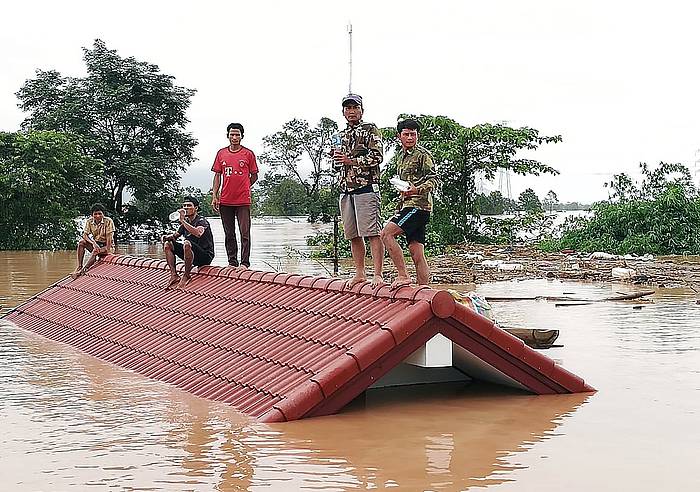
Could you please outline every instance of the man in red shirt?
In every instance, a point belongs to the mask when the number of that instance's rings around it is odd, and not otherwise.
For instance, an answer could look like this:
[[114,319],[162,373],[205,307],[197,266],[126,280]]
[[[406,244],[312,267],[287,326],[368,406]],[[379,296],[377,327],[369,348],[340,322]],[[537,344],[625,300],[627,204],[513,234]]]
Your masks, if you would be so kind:
[[245,131],[241,123],[230,123],[227,128],[228,146],[218,151],[212,167],[214,174],[213,187],[212,208],[220,214],[225,235],[225,246],[230,266],[239,267],[238,248],[234,222],[238,221],[238,226],[241,237],[241,253],[240,266],[250,268],[250,226],[251,186],[257,181],[258,169],[254,152],[240,144]]

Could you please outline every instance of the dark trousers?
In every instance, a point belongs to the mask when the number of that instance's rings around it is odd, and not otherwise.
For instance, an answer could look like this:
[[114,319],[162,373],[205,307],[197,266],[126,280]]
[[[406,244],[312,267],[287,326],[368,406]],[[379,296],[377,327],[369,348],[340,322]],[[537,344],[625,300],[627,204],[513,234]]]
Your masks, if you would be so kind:
[[225,247],[227,254],[229,266],[239,266],[238,257],[238,247],[235,226],[236,221],[238,221],[238,226],[241,237],[241,257],[240,264],[250,268],[250,227],[251,223],[250,214],[250,206],[234,206],[220,205],[220,214],[225,235]]

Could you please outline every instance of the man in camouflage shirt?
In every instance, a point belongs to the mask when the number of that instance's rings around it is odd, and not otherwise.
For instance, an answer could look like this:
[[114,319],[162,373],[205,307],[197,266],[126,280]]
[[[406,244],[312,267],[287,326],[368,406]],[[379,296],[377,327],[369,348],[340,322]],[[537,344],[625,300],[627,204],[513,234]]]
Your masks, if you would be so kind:
[[382,276],[384,249],[383,244],[379,236],[381,229],[379,184],[380,171],[379,166],[383,159],[383,150],[380,132],[376,125],[362,121],[363,109],[362,98],[355,94],[349,94],[342,99],[343,114],[348,124],[346,128],[341,134],[341,147],[333,150],[334,167],[339,176],[340,194],[339,205],[345,236],[350,241],[353,260],[355,268],[355,274],[348,284],[350,288],[358,283],[366,281],[365,264],[365,249],[364,238],[368,238],[374,266],[373,286],[383,284]]
[[402,147],[397,156],[397,173],[399,178],[408,183],[407,189],[401,191],[396,215],[387,223],[381,232],[381,238],[398,273],[397,279],[392,283],[392,289],[411,284],[411,279],[408,274],[402,250],[395,237],[405,234],[410,253],[415,266],[417,285],[427,285],[431,277],[424,251],[425,235],[433,204],[432,192],[437,187],[437,175],[431,154],[424,147],[417,145],[419,124],[415,119],[405,119],[398,124],[397,131]]

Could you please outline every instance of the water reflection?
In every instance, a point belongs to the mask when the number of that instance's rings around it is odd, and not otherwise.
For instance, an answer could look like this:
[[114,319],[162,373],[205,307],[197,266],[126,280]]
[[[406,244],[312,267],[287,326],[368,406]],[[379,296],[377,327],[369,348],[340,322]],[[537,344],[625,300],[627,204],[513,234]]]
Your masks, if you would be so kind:
[[340,415],[312,420],[304,420],[276,426],[292,450],[300,445],[314,451],[313,462],[342,462],[349,466],[362,489],[384,488],[394,484],[405,490],[462,490],[475,485],[494,484],[507,480],[507,475],[497,476],[513,469],[508,457],[551,435],[560,422],[590,397],[585,395],[559,395],[536,397],[486,385],[467,387],[452,384],[445,385],[369,391],[361,410],[358,403]]

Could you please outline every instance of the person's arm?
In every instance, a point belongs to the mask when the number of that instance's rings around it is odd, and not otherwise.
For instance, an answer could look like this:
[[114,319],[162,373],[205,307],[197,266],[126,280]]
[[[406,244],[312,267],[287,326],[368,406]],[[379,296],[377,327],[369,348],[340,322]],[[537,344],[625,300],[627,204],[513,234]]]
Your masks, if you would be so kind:
[[420,194],[426,194],[433,191],[437,188],[438,180],[437,174],[434,162],[432,158],[428,153],[423,156],[423,176],[416,185],[417,189]]
[[95,247],[97,246],[95,241],[94,240],[91,236],[90,219],[88,219],[85,224],[82,236],[82,239],[89,243]]
[[161,242],[174,241],[181,236],[178,232],[174,232],[174,233],[166,235],[161,236]]
[[180,221],[182,227],[188,232],[198,238],[202,236],[206,228],[202,226],[195,226],[186,221],[187,220],[182,217]]
[[411,184],[410,188],[404,192],[401,192],[402,196],[406,198],[418,195],[426,195],[431,192],[434,191],[437,186],[438,180],[434,163],[431,156],[428,154],[424,154],[421,162],[422,166],[421,170],[423,174],[416,182]]
[[221,172],[216,172],[213,179],[212,192],[212,208],[215,212],[219,212],[220,198],[221,176]]
[[105,233],[106,239],[106,244],[104,248],[103,247],[101,252],[107,253],[112,250],[113,244],[114,228],[114,224],[112,220],[106,220],[109,218],[105,218],[106,222],[106,229]]
[[256,173],[254,174],[250,174],[250,184],[251,186],[256,182],[258,178],[258,174]]
[[102,252],[108,253],[107,252],[111,251],[113,243],[113,232],[111,233],[106,234],[106,244]]

